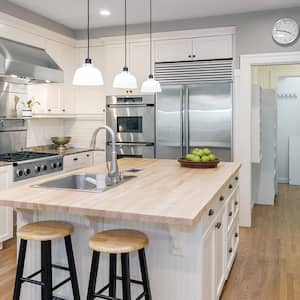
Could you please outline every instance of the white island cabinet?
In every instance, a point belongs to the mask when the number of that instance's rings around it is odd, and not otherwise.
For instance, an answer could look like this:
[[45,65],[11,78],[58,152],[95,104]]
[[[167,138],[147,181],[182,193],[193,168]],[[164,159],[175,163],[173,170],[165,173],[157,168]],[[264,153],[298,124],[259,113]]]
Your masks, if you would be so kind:
[[[13,237],[13,209],[9,207],[6,207],[0,206],[0,249],[2,249],[3,242]],[[0,166],[0,192],[5,189],[9,187],[12,183],[12,166]]]
[[[110,229],[123,228],[139,230],[147,234],[150,242],[146,251],[152,294],[154,300],[184,300],[215,300],[219,299],[237,251],[238,243],[239,189],[238,173],[240,166],[235,163],[220,163],[218,169],[208,170],[200,170],[181,168],[176,161],[125,158],[119,161],[120,169],[124,171],[134,167],[142,170],[136,173],[135,178],[105,192],[101,193],[82,192],[39,188],[38,193],[30,184],[17,188],[9,189],[0,194],[0,203],[11,206],[18,209],[18,227],[38,220],[65,220],[74,224],[74,232],[72,236],[81,295],[82,299],[86,297],[92,252],[88,247],[88,239],[96,232]],[[40,246],[36,243],[29,243],[26,259],[26,274],[32,273],[40,268]],[[63,241],[53,243],[53,263],[66,265]],[[101,259],[100,275],[98,282],[99,289],[107,283],[109,256],[102,254]],[[24,284],[23,291],[23,299],[40,300],[40,289]],[[141,279],[137,255],[131,254],[131,278]],[[55,296],[65,299],[72,299],[70,285],[54,292]],[[82,170],[86,173],[106,173],[105,163]],[[140,294],[140,288],[132,285],[132,300]],[[58,282],[64,279],[65,274],[56,271],[55,278]],[[122,290],[119,285],[117,298],[122,298]],[[52,178],[59,178],[56,174]]]

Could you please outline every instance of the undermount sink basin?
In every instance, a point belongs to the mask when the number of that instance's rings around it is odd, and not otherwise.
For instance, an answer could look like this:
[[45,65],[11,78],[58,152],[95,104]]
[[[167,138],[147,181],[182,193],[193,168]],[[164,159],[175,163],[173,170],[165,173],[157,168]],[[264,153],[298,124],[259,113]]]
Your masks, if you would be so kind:
[[[39,188],[48,188],[55,189],[72,190],[90,192],[104,192],[126,182],[131,179],[137,176],[124,176],[121,182],[115,185],[106,186],[105,181],[105,175],[99,174],[75,174],[71,175],[57,179],[52,180],[33,186]],[[97,176],[98,189],[96,185],[96,178]]]

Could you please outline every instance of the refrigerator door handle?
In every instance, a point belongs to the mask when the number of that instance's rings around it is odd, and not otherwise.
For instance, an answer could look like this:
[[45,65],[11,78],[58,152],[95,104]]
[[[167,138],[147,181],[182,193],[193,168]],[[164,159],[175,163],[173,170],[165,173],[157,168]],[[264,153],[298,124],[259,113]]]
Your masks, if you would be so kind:
[[184,100],[183,89],[181,89],[180,94],[181,99],[180,112],[180,131],[181,137],[180,146],[181,156],[184,156],[184,125],[185,121],[184,110]]
[[185,134],[185,150],[186,154],[188,154],[190,150],[189,148],[190,144],[190,128],[189,113],[190,115],[189,108],[189,89],[190,88],[186,87],[184,92],[185,96],[185,101],[184,99],[185,107],[185,122],[184,126]]

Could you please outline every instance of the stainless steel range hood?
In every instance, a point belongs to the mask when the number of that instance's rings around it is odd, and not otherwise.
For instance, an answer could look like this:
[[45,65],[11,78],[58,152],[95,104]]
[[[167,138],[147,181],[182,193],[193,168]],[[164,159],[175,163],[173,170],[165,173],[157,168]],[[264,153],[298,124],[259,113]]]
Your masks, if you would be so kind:
[[30,84],[39,83],[62,83],[64,80],[64,74],[62,70],[48,54],[44,49],[33,47],[25,44],[2,38],[0,38],[0,80],[9,82]]

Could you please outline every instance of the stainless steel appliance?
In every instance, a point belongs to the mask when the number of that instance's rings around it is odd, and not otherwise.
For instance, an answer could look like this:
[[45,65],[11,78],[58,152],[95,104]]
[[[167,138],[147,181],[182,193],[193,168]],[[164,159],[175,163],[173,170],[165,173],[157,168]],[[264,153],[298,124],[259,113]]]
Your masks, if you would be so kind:
[[40,153],[24,151],[26,144],[27,129],[25,120],[21,119],[13,119],[5,118],[0,120],[0,161],[9,162],[13,164],[13,181],[18,181],[54,172],[58,171],[63,169],[63,156],[49,153]]
[[197,147],[201,148],[208,147],[221,159],[225,161],[230,161],[232,157],[232,60],[225,60],[220,62],[216,61],[203,62],[201,61],[189,63],[185,62],[176,63],[156,64],[156,76],[162,83],[163,92],[157,95],[156,108],[156,157],[166,159],[175,159],[188,153]]
[[[116,146],[118,158],[125,157],[136,157],[155,158],[155,96],[151,95],[141,95],[139,96],[111,96],[107,97],[107,102],[106,119],[107,125],[111,127],[115,133],[116,137]],[[111,141],[109,136],[107,136],[107,152],[108,156],[111,151],[109,150]]]
[[44,49],[34,47],[7,39],[3,38],[0,38],[0,73],[1,81],[19,83],[49,83],[51,82],[60,83],[64,81],[64,73],[62,70],[48,54]]

